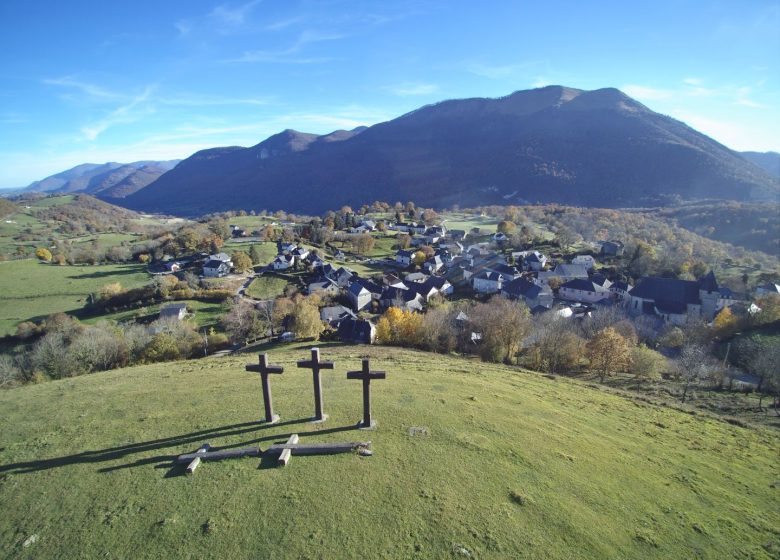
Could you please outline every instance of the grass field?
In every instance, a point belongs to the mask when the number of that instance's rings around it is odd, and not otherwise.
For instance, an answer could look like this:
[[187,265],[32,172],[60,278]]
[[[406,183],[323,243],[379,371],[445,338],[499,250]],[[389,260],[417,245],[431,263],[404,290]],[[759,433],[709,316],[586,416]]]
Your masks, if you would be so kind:
[[[244,371],[244,363],[257,361],[256,355],[144,366],[0,392],[0,544],[7,558],[330,558],[660,558],[776,558],[780,551],[780,509],[777,431],[744,429],[705,417],[636,402],[578,383],[460,359],[395,349],[322,345],[322,357],[337,363],[323,378],[326,424],[307,423],[312,412],[311,375],[294,364],[308,355],[304,345],[291,345],[270,355],[287,370],[272,380],[275,407],[283,422],[272,427],[257,423],[261,408],[259,379]],[[372,440],[374,455],[294,456],[288,468],[273,468],[273,460],[248,458],[204,463],[192,477],[185,477],[172,459],[207,442],[216,447],[266,446],[285,439],[294,432],[305,442]],[[345,371],[359,368],[360,355],[371,354],[371,368],[387,370],[387,379],[372,383],[377,431],[354,431],[361,409],[360,382],[346,380]]]
[[42,264],[32,259],[0,262],[0,336],[14,332],[16,325],[20,322],[34,318],[39,319],[56,312],[72,312],[83,307],[88,294],[96,292],[103,286],[110,283],[119,282],[125,288],[139,287],[151,281],[144,265],[134,264],[88,266],[57,266]]
[[257,299],[272,299],[283,293],[288,282],[281,278],[270,276],[262,276],[254,279],[246,290],[246,294],[251,297]]
[[225,313],[228,305],[224,304],[203,302],[196,300],[178,300],[174,302],[166,302],[161,304],[140,308],[128,310],[92,317],[86,317],[81,319],[83,323],[90,324],[94,324],[100,321],[105,320],[118,323],[122,322],[138,320],[143,321],[150,321],[155,320],[158,316],[160,308],[173,303],[184,303],[189,307],[193,309],[193,319],[198,327],[212,326],[217,324],[221,315]]

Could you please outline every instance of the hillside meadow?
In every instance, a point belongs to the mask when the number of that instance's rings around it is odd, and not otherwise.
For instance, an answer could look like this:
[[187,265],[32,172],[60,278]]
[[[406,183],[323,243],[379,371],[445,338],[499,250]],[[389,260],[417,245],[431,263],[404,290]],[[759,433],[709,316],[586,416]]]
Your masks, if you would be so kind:
[[126,264],[83,266],[58,266],[41,263],[33,259],[0,262],[0,336],[14,333],[18,323],[27,320],[43,318],[50,314],[58,312],[73,312],[83,308],[90,293],[97,293],[103,285],[119,282],[126,289],[138,287],[149,283],[151,279],[144,264]]
[[[774,430],[743,428],[704,416],[626,399],[583,383],[458,358],[390,348],[321,345],[322,358],[335,360],[335,370],[322,373],[327,423],[309,424],[313,409],[310,371],[295,368],[295,361],[308,357],[308,346],[295,344],[271,350],[271,360],[286,369],[271,380],[275,407],[283,422],[272,426],[261,424],[260,380],[243,366],[258,359],[256,354],[130,368],[0,392],[0,546],[8,558],[118,557],[153,558],[713,558],[776,558],[780,552],[780,438]],[[172,459],[207,442],[214,448],[234,448],[285,441],[292,432],[300,435],[302,443],[371,440],[374,455],[295,456],[283,470],[268,459],[247,458],[205,463],[190,477]],[[361,383],[346,379],[345,371],[359,368],[362,355],[370,355],[372,369],[386,370],[388,379],[372,382],[376,431],[357,431],[353,426],[361,415]]]

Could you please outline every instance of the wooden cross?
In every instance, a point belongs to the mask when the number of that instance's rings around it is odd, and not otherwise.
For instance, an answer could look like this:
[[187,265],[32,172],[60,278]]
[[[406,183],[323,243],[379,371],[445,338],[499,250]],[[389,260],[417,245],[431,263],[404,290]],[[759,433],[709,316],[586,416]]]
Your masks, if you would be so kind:
[[269,364],[267,352],[259,355],[259,365],[250,364],[246,365],[246,370],[252,372],[259,372],[261,377],[265,416],[265,422],[273,424],[279,421],[280,417],[273,413],[271,390],[270,389],[270,383],[268,378],[269,374],[282,374],[284,370],[281,366],[273,364]]
[[360,428],[368,429],[376,426],[376,422],[372,421],[371,414],[370,379],[386,379],[386,373],[382,371],[378,371],[374,372],[370,371],[368,358],[362,360],[362,371],[352,371],[347,373],[347,379],[361,379],[363,382],[363,420],[358,424]]
[[323,406],[322,391],[320,375],[320,370],[325,369],[334,369],[334,362],[330,361],[320,361],[319,348],[311,348],[311,360],[304,360],[296,362],[299,368],[308,368],[312,370],[313,374],[314,393],[315,405],[315,411],[314,422],[323,422],[327,417],[323,412]]

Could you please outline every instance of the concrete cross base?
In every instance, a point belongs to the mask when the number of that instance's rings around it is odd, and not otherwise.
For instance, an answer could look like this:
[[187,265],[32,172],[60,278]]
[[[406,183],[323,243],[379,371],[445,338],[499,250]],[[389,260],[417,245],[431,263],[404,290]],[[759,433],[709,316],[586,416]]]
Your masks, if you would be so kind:
[[311,424],[319,424],[323,423],[328,419],[328,415],[326,414],[325,413],[321,419],[313,418],[308,422]]
[[280,420],[280,416],[277,414],[273,414],[270,421],[267,421],[263,420],[262,422],[267,425],[277,424]]
[[364,420],[359,421],[356,426],[358,429],[365,430],[375,430],[377,427],[377,421],[372,419],[370,425],[367,425]]

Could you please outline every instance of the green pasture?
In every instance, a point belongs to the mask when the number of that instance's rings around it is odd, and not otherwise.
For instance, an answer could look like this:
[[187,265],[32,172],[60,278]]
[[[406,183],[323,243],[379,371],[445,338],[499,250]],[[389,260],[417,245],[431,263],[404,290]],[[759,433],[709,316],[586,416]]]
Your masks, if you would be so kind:
[[119,282],[123,288],[133,288],[141,286],[152,281],[143,264],[128,264],[88,266],[60,266],[44,264],[32,259],[0,262],[0,328],[0,335],[13,333],[19,322],[32,319],[39,319],[56,312],[73,312],[83,308],[88,294],[98,292],[103,285]]
[[275,298],[283,293],[285,288],[289,283],[284,279],[272,276],[261,276],[255,278],[251,283],[246,290],[246,295],[256,299],[262,300]]
[[[272,380],[275,410],[283,420],[272,427],[258,422],[261,414],[260,380],[243,367],[257,361],[257,354],[143,366],[0,391],[0,545],[6,558],[311,558],[341,559],[378,558],[518,558],[565,559],[776,558],[780,552],[780,496],[777,455],[780,439],[776,431],[743,428],[706,417],[626,399],[573,380],[555,379],[507,367],[399,349],[321,345],[323,359],[335,360],[335,369],[322,373],[326,423],[312,425],[311,373],[294,366],[309,355],[306,346],[293,344],[271,351],[271,360],[286,369]],[[270,456],[203,463],[191,477],[173,459],[208,443],[214,448],[267,447],[294,434],[304,443],[372,440],[373,455],[293,456],[289,466],[279,469]],[[371,368],[385,370],[388,378],[372,382],[376,431],[354,429],[361,414],[361,382],[346,379],[346,371],[358,369],[363,355],[371,356]]]

